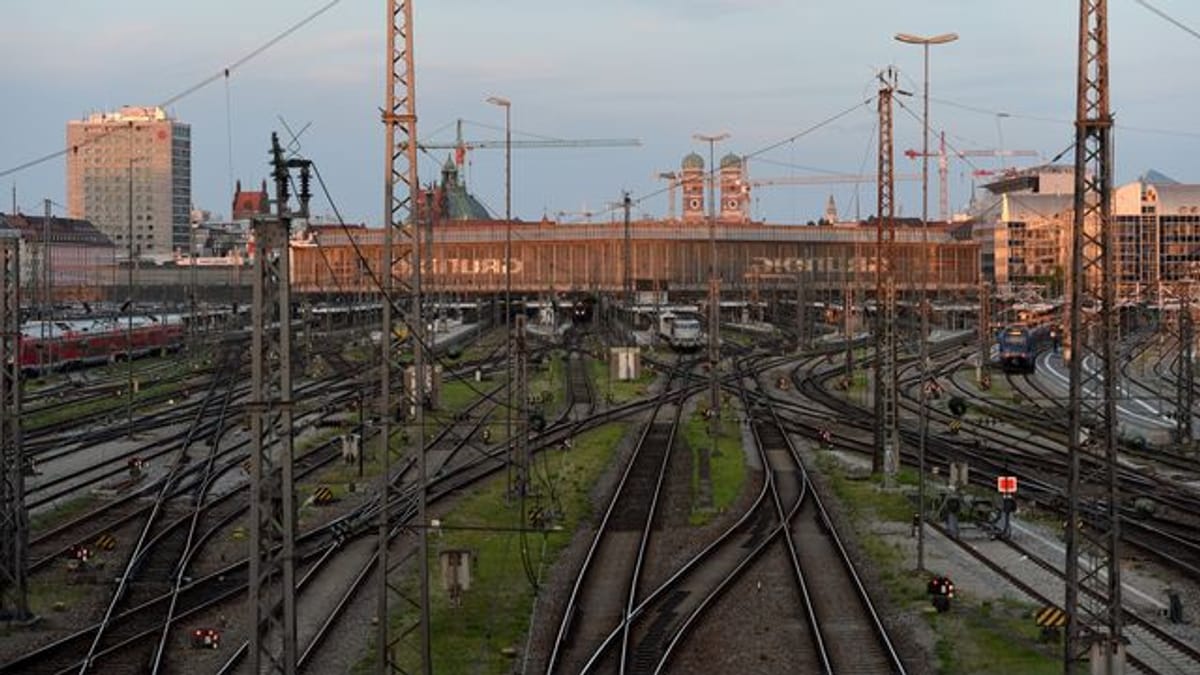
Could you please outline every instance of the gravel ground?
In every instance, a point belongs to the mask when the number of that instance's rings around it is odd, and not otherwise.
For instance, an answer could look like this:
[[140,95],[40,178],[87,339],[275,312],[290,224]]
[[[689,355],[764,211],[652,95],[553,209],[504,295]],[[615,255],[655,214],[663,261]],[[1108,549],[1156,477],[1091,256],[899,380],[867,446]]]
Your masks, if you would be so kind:
[[[643,571],[640,597],[656,588],[743,515],[761,489],[763,477],[761,470],[747,471],[742,492],[730,506],[701,527],[693,527],[689,522],[692,505],[693,452],[685,445],[680,434],[676,440],[678,445],[668,465],[668,471],[659,505],[658,517],[648,549],[648,557]],[[685,420],[690,417],[699,398],[694,397],[685,404],[682,415]]]
[[[832,524],[839,534],[844,545],[884,624],[892,638],[893,644],[909,672],[916,673],[934,672],[937,661],[935,655],[937,637],[923,617],[907,608],[897,606],[890,601],[886,589],[880,581],[880,571],[862,550],[854,535],[856,529],[840,508],[840,503],[827,484],[824,476],[816,471],[810,471],[809,476],[828,513]],[[814,452],[805,439],[792,437],[808,467],[816,467],[816,460]]]
[[[581,523],[570,543],[561,553],[558,562],[544,577],[540,592],[535,602],[532,630],[527,642],[524,672],[531,673],[544,672],[548,656],[557,635],[561,618],[580,569],[593,540],[598,522],[615,490],[621,474],[635,445],[641,425],[645,423],[645,414],[637,419],[614,453],[614,459],[593,487],[591,496],[593,507],[592,518]],[[514,669],[520,671],[520,664]]]
[[[677,657],[671,660],[667,672],[672,674],[695,673],[745,675],[818,672],[807,644],[808,624],[806,618],[799,614],[799,604],[793,596],[795,584],[785,550],[781,542],[761,557],[733,583],[707,611],[703,619],[676,650]],[[771,592],[778,588],[787,589],[786,593]]]

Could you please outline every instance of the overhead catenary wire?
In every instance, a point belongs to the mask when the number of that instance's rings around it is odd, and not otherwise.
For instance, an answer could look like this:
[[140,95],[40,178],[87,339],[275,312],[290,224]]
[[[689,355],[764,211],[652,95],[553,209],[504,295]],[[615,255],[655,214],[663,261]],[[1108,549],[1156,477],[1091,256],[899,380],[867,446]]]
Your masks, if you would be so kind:
[[[389,303],[398,318],[408,328],[409,338],[421,345],[452,378],[465,384],[471,392],[506,409],[506,404],[500,398],[478,388],[472,380],[446,367],[446,362],[433,351],[433,344],[418,337],[418,332],[413,330],[412,320],[407,309],[393,297],[395,293],[388,293],[383,287],[382,281],[371,266],[356,237],[351,233],[323,179],[317,164],[314,160],[311,165],[314,176],[340,227],[350,244],[358,261],[362,266],[371,284],[381,295],[381,301]],[[318,247],[322,246],[319,238],[315,241]],[[514,410],[520,410],[515,405]]]
[[[871,96],[865,100],[820,121],[790,136],[747,154],[741,156],[743,161],[754,158],[771,151],[794,142],[851,114],[868,106],[874,101],[875,97]],[[668,185],[631,199],[630,203],[635,206],[639,206],[644,202],[667,193],[672,188]],[[597,211],[594,215],[604,216],[616,213],[622,206],[613,205]],[[706,180],[711,180],[717,175],[718,167],[708,167],[706,174]]]
[[1146,0],[1134,0],[1135,2],[1156,15],[1179,28],[1193,37],[1200,38],[1200,32],[1192,28],[1178,19],[1177,19],[1163,10],[1151,4]]

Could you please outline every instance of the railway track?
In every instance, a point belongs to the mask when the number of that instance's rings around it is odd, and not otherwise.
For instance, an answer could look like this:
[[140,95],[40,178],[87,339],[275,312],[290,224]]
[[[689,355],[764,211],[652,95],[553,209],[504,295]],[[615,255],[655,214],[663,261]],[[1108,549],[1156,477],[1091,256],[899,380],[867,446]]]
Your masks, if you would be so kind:
[[[768,469],[758,495],[739,519],[656,588],[641,589],[636,603],[628,607],[628,618],[618,623],[579,671],[549,663],[547,672],[617,672],[658,673],[666,670],[689,649],[689,637],[705,622],[718,620],[709,612],[721,595],[764,558],[773,554],[789,560],[792,572],[795,613],[777,627],[788,627],[789,663],[794,672],[829,672],[829,663],[856,664],[848,670],[859,672],[866,663],[869,672],[904,672],[899,658],[863,661],[864,647],[849,649],[847,644],[861,639],[862,615],[847,616],[846,597],[831,587],[817,596],[813,585],[828,585],[830,541],[823,510],[809,488],[801,463],[771,409],[759,399],[745,398],[757,436],[760,460]],[[820,584],[806,583],[806,575],[822,577]],[[826,642],[822,637],[821,623],[832,640]],[[736,661],[736,656],[728,655],[727,662]],[[726,640],[731,627],[721,633]]]
[[566,604],[554,644],[547,662],[547,672],[579,672],[613,626],[622,624],[634,599],[644,560],[645,551],[652,534],[657,505],[679,422],[683,402],[677,392],[668,392],[659,396],[598,527]]

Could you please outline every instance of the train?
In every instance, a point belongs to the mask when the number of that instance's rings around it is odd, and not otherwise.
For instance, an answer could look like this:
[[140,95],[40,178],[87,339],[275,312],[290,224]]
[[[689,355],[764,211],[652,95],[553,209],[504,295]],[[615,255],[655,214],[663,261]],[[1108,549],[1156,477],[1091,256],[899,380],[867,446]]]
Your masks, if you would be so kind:
[[1050,342],[1057,344],[1058,332],[1054,325],[1047,323],[1035,326],[1017,325],[1007,326],[999,332],[997,338],[999,363],[1004,372],[1017,373],[1035,373],[1037,353]]
[[108,363],[125,358],[127,351],[131,351],[134,358],[152,354],[162,354],[176,351],[183,346],[184,328],[182,318],[176,315],[166,316],[136,315],[130,318],[105,318],[26,322],[22,324],[18,350],[20,366],[23,372],[34,375],[55,370],[63,370]]
[[671,313],[665,313],[659,316],[658,329],[658,334],[663,339],[674,349],[681,352],[694,351],[702,345],[704,338],[702,333],[700,320],[694,316],[678,315]]
[[580,299],[573,304],[572,311],[572,321],[576,324],[583,324],[590,323],[593,317],[595,300],[590,297]]

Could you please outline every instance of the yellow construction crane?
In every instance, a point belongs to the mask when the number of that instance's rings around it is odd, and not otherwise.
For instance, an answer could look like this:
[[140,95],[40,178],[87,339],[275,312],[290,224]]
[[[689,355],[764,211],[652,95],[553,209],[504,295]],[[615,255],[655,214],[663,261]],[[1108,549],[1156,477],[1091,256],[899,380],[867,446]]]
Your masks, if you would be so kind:
[[[641,147],[641,139],[629,138],[558,139],[554,138],[514,140],[509,142],[509,147],[531,149],[564,148],[600,148],[623,147]],[[506,139],[490,140],[465,140],[463,133],[463,119],[458,119],[456,125],[456,139],[452,142],[418,142],[418,148],[425,150],[450,149],[455,151],[455,164],[461,169],[465,163],[467,150],[488,149],[505,149]]]

